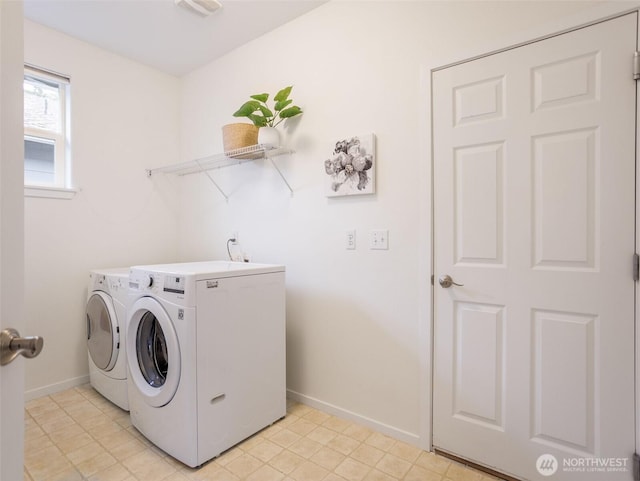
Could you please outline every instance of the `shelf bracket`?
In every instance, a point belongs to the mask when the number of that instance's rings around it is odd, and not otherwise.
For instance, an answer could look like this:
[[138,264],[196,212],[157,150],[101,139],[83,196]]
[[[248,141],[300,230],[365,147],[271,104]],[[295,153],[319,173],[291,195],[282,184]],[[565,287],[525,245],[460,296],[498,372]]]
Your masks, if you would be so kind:
[[196,162],[201,169],[201,170],[208,178],[213,184],[225,199],[225,200],[228,204],[229,197],[222,189],[210,174],[208,170],[203,169],[199,161],[197,159]]
[[293,196],[293,190],[292,188],[283,174],[272,156],[268,157],[274,167],[280,176],[282,180],[286,185],[290,192],[291,196]]

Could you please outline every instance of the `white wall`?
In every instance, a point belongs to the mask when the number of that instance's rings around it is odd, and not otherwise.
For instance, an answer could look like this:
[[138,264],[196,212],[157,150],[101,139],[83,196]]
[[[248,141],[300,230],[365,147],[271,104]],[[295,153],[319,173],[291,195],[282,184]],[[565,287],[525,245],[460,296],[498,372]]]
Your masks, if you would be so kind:
[[[306,112],[286,130],[283,141],[297,153],[276,159],[294,189],[292,197],[268,162],[258,162],[210,172],[231,195],[228,204],[204,175],[187,176],[170,184],[182,189],[180,255],[188,259],[226,257],[225,241],[234,230],[253,261],[283,263],[287,268],[287,386],[294,397],[364,422],[416,444],[427,445],[429,392],[423,388],[429,372],[429,279],[428,186],[429,158],[425,143],[429,103],[421,75],[425,67],[466,52],[476,53],[477,46],[510,37],[515,33],[592,6],[595,2],[367,2],[333,1],[183,78],[182,133],[182,161],[222,151],[220,126],[237,120],[230,116],[251,93],[272,92],[293,83],[292,97]],[[372,196],[327,199],[324,194],[324,162],[338,139],[370,132],[377,134],[377,193]],[[368,236],[371,229],[389,229],[389,251],[373,251],[368,249]],[[357,250],[345,251],[345,230],[357,230]]]
[[179,153],[179,80],[29,21],[25,20],[25,62],[68,75],[71,79],[72,156],[74,186],[81,190],[72,200],[25,198],[26,333],[44,336],[45,346],[41,355],[27,363],[26,389],[28,397],[34,397],[85,380],[88,373],[84,313],[89,269],[169,261],[175,259],[177,244],[175,198],[170,188],[157,189],[158,184],[146,179],[145,168],[177,161]]

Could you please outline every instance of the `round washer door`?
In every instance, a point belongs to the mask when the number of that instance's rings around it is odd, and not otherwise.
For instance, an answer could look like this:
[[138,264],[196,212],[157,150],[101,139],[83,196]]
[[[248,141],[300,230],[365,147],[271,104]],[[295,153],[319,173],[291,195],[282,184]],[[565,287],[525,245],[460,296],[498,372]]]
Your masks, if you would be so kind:
[[112,299],[106,294],[100,291],[96,291],[87,301],[86,309],[87,331],[87,342],[89,354],[96,367],[104,371],[110,371],[115,365],[118,357],[118,353],[120,346],[120,338],[117,320]]
[[131,380],[148,405],[155,407],[165,406],[174,396],[179,384],[181,363],[179,344],[172,321],[160,303],[150,297],[141,297],[131,306],[126,341],[126,346]]

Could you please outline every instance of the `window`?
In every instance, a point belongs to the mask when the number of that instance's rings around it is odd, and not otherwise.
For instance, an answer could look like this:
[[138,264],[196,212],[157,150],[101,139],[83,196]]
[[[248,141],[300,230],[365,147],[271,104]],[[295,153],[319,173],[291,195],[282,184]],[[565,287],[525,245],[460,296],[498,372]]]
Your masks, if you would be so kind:
[[66,189],[71,187],[70,174],[69,118],[69,79],[62,76],[25,65],[24,84],[24,180],[25,186],[30,186]]

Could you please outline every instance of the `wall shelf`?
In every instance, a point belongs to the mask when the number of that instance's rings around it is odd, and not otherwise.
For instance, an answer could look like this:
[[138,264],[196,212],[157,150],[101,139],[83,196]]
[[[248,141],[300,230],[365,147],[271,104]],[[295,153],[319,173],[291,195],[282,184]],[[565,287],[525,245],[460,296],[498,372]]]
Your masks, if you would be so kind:
[[209,172],[209,171],[241,164],[247,162],[268,158],[293,196],[293,190],[276,163],[275,164],[274,158],[279,156],[293,153],[292,150],[280,147],[270,149],[259,144],[226,152],[171,165],[146,170],[147,177],[151,177],[157,173],[170,174],[181,176],[199,173],[204,173],[215,186],[222,195],[228,200],[228,196],[216,182]]

